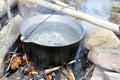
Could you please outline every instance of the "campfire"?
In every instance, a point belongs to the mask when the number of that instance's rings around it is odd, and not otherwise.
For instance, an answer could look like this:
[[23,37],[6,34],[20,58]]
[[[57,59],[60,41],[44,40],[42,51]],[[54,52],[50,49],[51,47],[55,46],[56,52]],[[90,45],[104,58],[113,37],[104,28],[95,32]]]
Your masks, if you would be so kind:
[[[74,60],[73,60],[68,63],[67,64],[62,66],[52,67],[44,69],[37,65],[36,64],[35,62],[31,61],[29,57],[26,55],[28,54],[22,53],[24,49],[22,46],[22,45],[21,43],[15,52],[9,52],[7,56],[6,57],[10,56],[9,57],[9,61],[8,59],[5,65],[6,65],[6,71],[5,76],[8,76],[10,80],[11,79],[15,80],[18,79],[27,80],[25,79],[34,80],[75,80],[75,77],[78,76],[76,77],[85,76],[81,78],[81,80],[85,79],[89,76],[91,76],[90,74],[92,73],[94,66],[89,62],[85,61],[86,58],[80,58],[82,59],[76,60],[78,59]],[[81,51],[83,56],[85,57],[85,55],[87,51],[87,50],[82,49],[84,50]],[[80,70],[81,68],[81,75],[76,72],[73,71],[77,71],[74,69],[76,69]],[[81,67],[78,66],[78,68],[76,65],[85,66],[84,67],[84,68],[88,68],[87,71]],[[82,65],[82,64],[81,60],[83,60],[84,59],[84,65]],[[87,63],[91,65],[86,65]],[[75,75],[76,73],[77,75]],[[74,68],[75,67],[77,68]],[[3,78],[4,80],[4,77]]]
[[[54,0],[50,1],[38,0],[19,0],[19,4],[17,0],[10,0],[10,4],[7,0],[0,2],[4,6],[0,6],[3,10],[0,9],[1,14],[0,15],[0,47],[0,80],[7,80],[5,79],[12,80],[120,80],[120,52],[119,54],[120,47],[120,39],[119,35],[120,31],[119,25],[112,23],[108,21],[110,17],[111,10],[112,8],[110,0],[101,1],[91,0],[86,0],[82,2],[78,2],[81,0],[76,0],[77,2],[70,0]],[[10,9],[15,6],[13,10]],[[20,12],[20,14],[18,13],[18,9]],[[27,16],[26,13],[30,13]],[[118,14],[115,18],[118,18]],[[17,5],[18,6],[19,5],[19,10]],[[7,15],[3,14],[7,13]]]

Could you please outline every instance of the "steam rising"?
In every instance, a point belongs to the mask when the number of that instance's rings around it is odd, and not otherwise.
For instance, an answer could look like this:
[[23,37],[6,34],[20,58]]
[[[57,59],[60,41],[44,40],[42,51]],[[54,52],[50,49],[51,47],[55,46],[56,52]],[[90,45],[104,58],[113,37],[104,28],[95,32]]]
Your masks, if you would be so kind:
[[[111,8],[112,8],[111,4],[111,0],[87,0],[82,6],[82,10],[83,12],[93,16],[99,19],[100,18],[104,19],[105,20],[109,20],[110,16]],[[83,27],[86,31],[89,31],[91,29],[93,29],[91,28],[95,26],[85,21],[82,21],[80,22]]]
[[[111,12],[112,5],[111,4],[111,0],[84,0],[87,1],[83,3],[82,6],[81,11],[90,15],[97,18],[97,19],[101,18],[99,19],[109,20]],[[83,27],[87,34],[88,31],[89,33],[89,31],[94,29],[95,27],[96,29],[96,26],[92,24],[85,21],[80,21],[80,23]],[[83,47],[83,46],[84,45],[80,44],[76,57],[77,58],[81,58],[83,55],[80,53]]]

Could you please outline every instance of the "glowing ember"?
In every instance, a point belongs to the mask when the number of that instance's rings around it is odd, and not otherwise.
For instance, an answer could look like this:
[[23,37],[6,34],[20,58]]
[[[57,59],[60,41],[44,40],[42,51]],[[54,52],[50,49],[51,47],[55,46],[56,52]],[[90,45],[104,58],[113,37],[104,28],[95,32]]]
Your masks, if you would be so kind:
[[16,58],[15,56],[11,62],[11,67],[12,69],[16,69],[21,65],[22,61],[20,57],[16,56]]
[[51,72],[48,76],[49,80],[53,80],[53,76]]

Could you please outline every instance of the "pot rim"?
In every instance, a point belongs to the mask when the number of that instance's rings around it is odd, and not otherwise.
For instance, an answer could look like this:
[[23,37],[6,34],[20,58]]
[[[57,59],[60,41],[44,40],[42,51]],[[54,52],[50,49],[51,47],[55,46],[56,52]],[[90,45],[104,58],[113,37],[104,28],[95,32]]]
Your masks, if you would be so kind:
[[[85,34],[85,30],[84,29],[76,19],[72,17],[60,15],[53,15],[56,16],[60,16],[61,18],[61,16],[66,18],[76,20],[76,22],[79,26],[82,32],[81,31],[81,35],[79,39],[72,42],[68,44],[62,45],[52,45],[40,44],[39,42],[39,44],[35,42],[27,40],[26,38],[25,40],[25,35],[23,35],[20,37],[21,41],[28,43],[34,43],[42,46],[51,47],[62,47],[69,46],[78,42],[82,39],[83,39],[83,38]],[[39,17],[39,15],[38,15],[31,17],[25,20],[20,26],[20,27],[23,26],[25,22],[29,22],[29,20],[35,17]],[[44,16],[48,16],[48,14],[44,14],[46,15],[42,15]],[[22,34],[24,33],[22,32],[20,28],[21,35]],[[24,29],[23,31],[25,31]],[[41,15],[40,14],[40,16],[41,16]],[[61,21],[61,23],[62,23],[62,22]],[[69,24],[69,26],[70,26],[70,25]]]

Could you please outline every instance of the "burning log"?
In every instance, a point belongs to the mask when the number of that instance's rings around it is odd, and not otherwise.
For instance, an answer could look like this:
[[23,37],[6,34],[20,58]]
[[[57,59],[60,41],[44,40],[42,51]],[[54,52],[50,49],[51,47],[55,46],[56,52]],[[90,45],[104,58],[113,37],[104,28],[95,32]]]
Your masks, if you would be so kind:
[[[61,71],[62,71],[62,72],[68,80],[75,80],[75,77],[72,71],[71,71],[71,69],[67,66],[66,69],[62,67]],[[66,70],[66,69],[68,69]]]
[[[35,80],[43,78],[43,79],[48,80],[52,80],[54,79],[57,80],[54,78],[58,76],[57,72],[58,73],[60,74],[59,78],[62,78],[63,77],[69,80],[75,80],[75,77],[73,72],[71,68],[70,69],[70,64],[71,64],[77,61],[74,60],[67,64],[69,64],[69,65],[64,66],[54,67],[50,69],[41,70],[34,65],[33,66],[33,62],[32,62],[26,59],[28,59],[28,58],[25,53],[24,55],[20,53],[9,52],[12,53],[13,53],[13,55],[10,59],[9,64],[11,65],[7,66],[10,68],[7,70],[7,72],[5,76],[9,75],[14,74],[13,70],[17,69],[17,72],[21,72],[19,74],[21,75],[16,75],[20,77],[18,78],[21,79],[25,77],[23,76],[27,76],[31,79],[34,79]],[[16,77],[13,75],[16,80],[18,77]],[[2,79],[4,78],[6,77],[2,77]]]
[[66,14],[77,18],[82,19],[88,22],[101,27],[111,30],[114,32],[119,33],[120,29],[119,31],[120,28],[119,25],[113,23],[100,19],[99,20],[96,18],[87,14],[73,10],[65,7],[53,4],[42,0],[25,0],[27,1],[38,5],[49,9],[61,12]]
[[4,65],[3,61],[4,63],[4,58],[6,54],[10,49],[11,47],[14,43],[20,34],[19,31],[18,27],[17,26],[24,20],[18,15],[12,19],[11,20],[8,24],[9,25],[4,26],[4,27],[0,32],[0,54],[1,52],[0,57],[0,76],[2,76],[4,72]]
[[[4,16],[6,14],[7,10],[7,8],[5,4],[4,0],[1,0],[0,3],[0,18]],[[8,0],[9,6],[12,7],[16,5],[17,4],[17,0]]]

